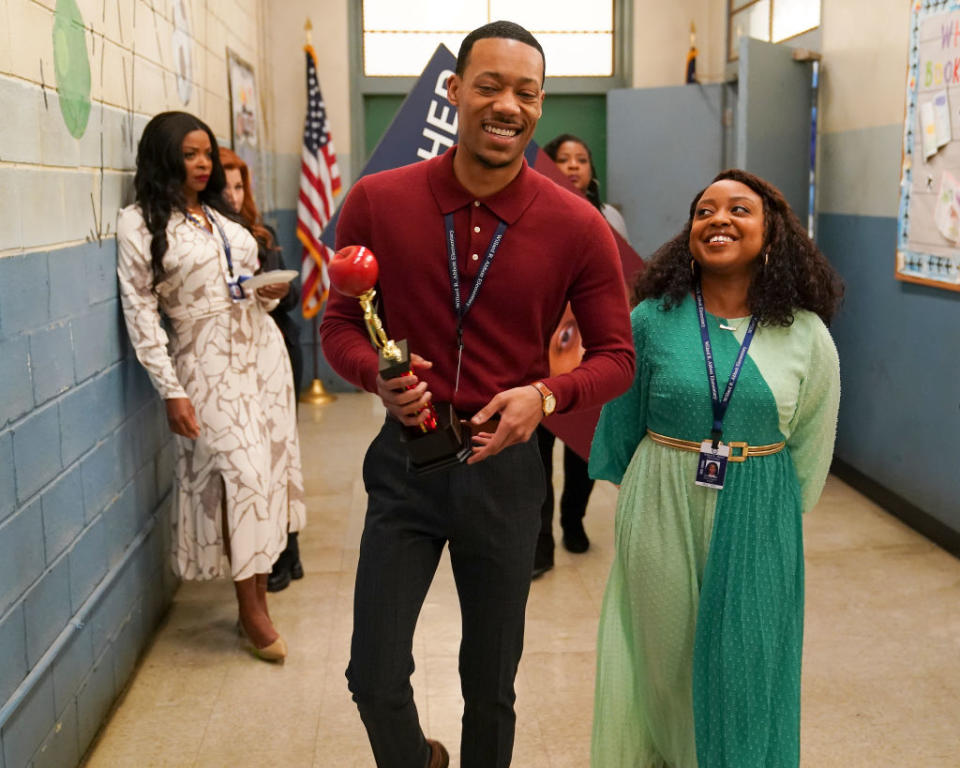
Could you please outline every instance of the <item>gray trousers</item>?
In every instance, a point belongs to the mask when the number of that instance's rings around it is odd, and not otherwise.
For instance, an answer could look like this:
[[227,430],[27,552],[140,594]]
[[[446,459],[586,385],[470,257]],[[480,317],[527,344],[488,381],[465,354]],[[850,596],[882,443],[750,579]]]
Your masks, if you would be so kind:
[[462,465],[419,477],[408,471],[400,424],[389,418],[367,451],[363,467],[368,504],[356,578],[351,659],[345,675],[369,737],[378,768],[425,768],[430,754],[419,720],[409,679],[413,671],[412,643],[416,622],[445,544],[449,544],[451,563],[459,598],[462,622],[459,668],[465,706],[462,723],[461,768],[505,768],[510,765],[515,731],[514,681],[522,651],[525,610],[545,488],[543,468],[535,437],[473,466]]

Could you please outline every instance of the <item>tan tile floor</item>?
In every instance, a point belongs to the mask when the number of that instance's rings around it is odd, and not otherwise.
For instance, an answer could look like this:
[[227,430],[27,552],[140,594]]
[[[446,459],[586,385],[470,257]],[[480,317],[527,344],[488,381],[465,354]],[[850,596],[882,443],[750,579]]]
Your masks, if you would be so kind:
[[[236,610],[229,582],[185,583],[87,759],[88,768],[204,767],[365,768],[373,765],[360,720],[350,699],[343,674],[348,659],[353,579],[365,501],[358,471],[364,449],[383,418],[378,401],[367,395],[341,395],[335,404],[322,408],[302,407],[300,418],[310,525],[301,537],[305,578],[271,599],[271,611],[291,650],[285,666],[275,666],[251,658],[235,631]],[[803,702],[803,768],[960,767],[960,562],[900,524],[844,484],[831,477],[820,505],[806,520],[807,598]],[[590,501],[586,525],[593,544],[584,556],[558,550],[556,568],[533,585],[529,602],[525,652],[518,676],[518,727],[513,765],[525,768],[586,768],[591,723],[596,625],[611,555],[615,488],[599,483]],[[449,560],[445,557],[424,607],[415,641],[417,668],[413,681],[425,731],[457,750],[462,707],[456,670],[459,618]]]

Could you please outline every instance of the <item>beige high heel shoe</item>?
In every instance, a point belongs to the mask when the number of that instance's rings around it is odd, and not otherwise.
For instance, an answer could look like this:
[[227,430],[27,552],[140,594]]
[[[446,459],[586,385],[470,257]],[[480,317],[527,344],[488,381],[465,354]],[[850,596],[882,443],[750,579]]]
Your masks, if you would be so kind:
[[[239,613],[241,617],[246,616],[248,621],[258,613],[262,613],[269,624],[269,617],[261,607],[265,602],[265,588],[263,603],[258,599],[256,578],[252,576],[245,579],[234,582],[237,596]],[[255,642],[248,631],[246,635],[251,642],[251,650],[255,656],[263,660],[274,662],[282,662],[285,658],[288,651],[285,641],[279,635],[267,645],[261,648],[256,647]],[[242,628],[244,623],[242,617],[240,623]]]
[[288,651],[287,646],[282,637],[278,636],[272,643],[265,647],[258,649],[254,647],[252,648],[254,655],[263,660],[273,662],[278,662],[282,663],[286,658]]

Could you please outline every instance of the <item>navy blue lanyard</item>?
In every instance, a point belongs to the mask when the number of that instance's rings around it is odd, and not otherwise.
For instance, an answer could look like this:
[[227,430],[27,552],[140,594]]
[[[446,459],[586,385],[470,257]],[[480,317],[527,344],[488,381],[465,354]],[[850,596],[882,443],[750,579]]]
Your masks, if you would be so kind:
[[457,339],[458,357],[454,392],[458,392],[463,346],[463,321],[475,300],[507,228],[506,222],[500,221],[490,242],[466,303],[462,302],[460,288],[460,277],[456,251],[454,219],[452,212],[444,216],[446,231],[446,241],[448,256],[448,263],[454,310],[457,318]]
[[722,423],[749,347],[752,341],[757,325],[756,317],[751,318],[723,396],[719,398],[719,391],[712,349],[707,325],[702,290],[698,282],[695,289],[699,323],[711,395],[714,419],[711,437],[715,449],[722,436]]
[[449,270],[454,310],[457,317],[457,337],[458,347],[462,347],[462,328],[463,320],[472,306],[477,296],[507,227],[506,222],[500,222],[488,247],[466,302],[461,301],[460,280],[455,241],[455,232],[453,214],[448,212],[445,216],[446,238]]
[[[218,220],[214,218],[210,210],[205,206],[200,206],[207,218],[217,229],[223,243],[230,278],[234,277],[230,244],[221,225]],[[193,215],[189,211],[185,211],[187,218],[201,228],[206,229],[200,221]]]

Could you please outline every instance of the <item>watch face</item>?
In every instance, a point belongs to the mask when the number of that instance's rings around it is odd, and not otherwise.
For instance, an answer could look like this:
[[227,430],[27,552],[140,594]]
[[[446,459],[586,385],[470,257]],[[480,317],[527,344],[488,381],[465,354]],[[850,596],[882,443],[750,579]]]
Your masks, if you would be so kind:
[[545,414],[548,415],[552,414],[556,406],[556,402],[555,398],[553,394],[549,394],[544,398],[543,403],[543,409]]

